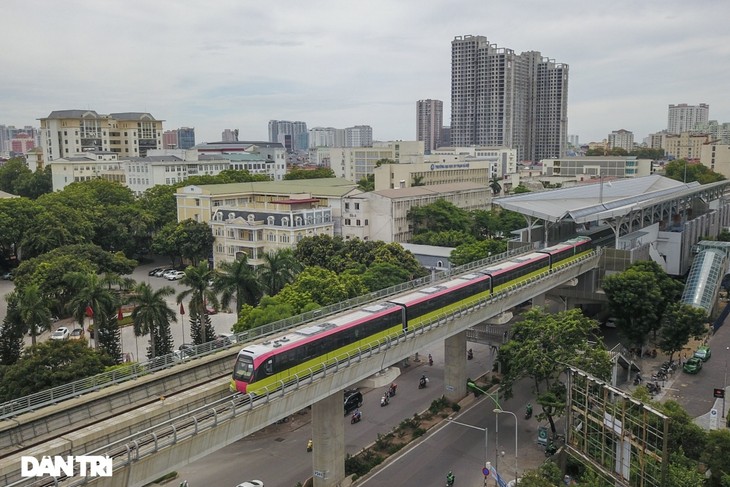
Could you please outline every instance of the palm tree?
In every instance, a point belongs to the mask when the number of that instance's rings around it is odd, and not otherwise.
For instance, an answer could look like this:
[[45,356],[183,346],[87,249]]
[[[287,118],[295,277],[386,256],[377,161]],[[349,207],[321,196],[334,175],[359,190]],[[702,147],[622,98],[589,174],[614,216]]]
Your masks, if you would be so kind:
[[248,265],[245,253],[241,258],[231,262],[225,262],[221,263],[217,271],[213,280],[213,290],[221,293],[221,305],[226,308],[234,296],[236,303],[236,312],[239,314],[241,307],[244,303],[252,306],[256,306],[261,296],[260,286],[255,271]]
[[500,183],[499,184],[499,180],[495,175],[490,181],[489,187],[490,187],[493,193],[493,195],[497,195],[501,193],[502,189],[502,187]]
[[50,328],[51,320],[51,312],[47,305],[48,301],[42,294],[37,284],[29,284],[22,289],[18,295],[18,308],[20,320],[25,328],[31,335],[32,345],[36,345],[36,337],[39,332]]
[[[84,323],[84,316],[87,315],[93,318],[95,323],[104,323],[108,318],[110,311],[115,309],[117,305],[117,301],[114,295],[107,287],[103,280],[96,274],[86,274],[78,272],[67,273],[68,280],[76,291],[67,305],[68,309],[77,320],[82,328]],[[99,348],[99,339],[94,339],[95,349]]]
[[177,297],[177,302],[180,303],[190,295],[189,305],[191,322],[195,322],[195,317],[200,317],[201,331],[201,343],[205,343],[213,338],[213,336],[207,336],[206,328],[207,318],[207,307],[209,303],[216,309],[220,308],[217,296],[211,285],[215,273],[208,266],[207,262],[202,262],[195,266],[188,266],[185,271],[185,276],[181,279],[180,283],[189,288],[179,293]]
[[[149,284],[142,282],[135,287],[131,301],[136,305],[131,315],[133,323],[135,336],[151,335],[150,342],[150,358],[156,357],[158,353],[156,343],[159,337],[169,336],[170,322],[176,319],[175,311],[170,308],[165,298],[174,294],[174,288],[166,286],[154,291]],[[168,353],[172,350],[160,350]]]
[[292,250],[288,249],[279,249],[273,252],[265,253],[263,257],[264,263],[259,270],[260,282],[262,287],[269,296],[274,296],[280,292],[285,285],[293,281],[296,276],[301,270],[302,266],[294,256]]

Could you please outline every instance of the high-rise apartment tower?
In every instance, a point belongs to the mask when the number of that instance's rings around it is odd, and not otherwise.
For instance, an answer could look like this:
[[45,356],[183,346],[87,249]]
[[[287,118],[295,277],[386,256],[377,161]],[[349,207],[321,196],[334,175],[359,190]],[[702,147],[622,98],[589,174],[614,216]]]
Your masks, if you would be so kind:
[[442,145],[443,109],[443,102],[439,100],[426,99],[417,101],[417,118],[416,122],[417,140],[424,142],[424,149],[428,154]]
[[667,131],[671,134],[678,134],[695,130],[697,124],[707,124],[709,119],[709,105],[703,103],[698,105],[686,105],[688,104],[669,105],[668,110],[668,122]]
[[559,157],[564,154],[567,144],[567,117],[568,65],[541,56],[540,52],[530,51],[517,54],[512,50],[492,44],[483,36],[455,36],[452,42],[451,146],[503,146],[516,149],[518,160],[537,161],[544,158]]

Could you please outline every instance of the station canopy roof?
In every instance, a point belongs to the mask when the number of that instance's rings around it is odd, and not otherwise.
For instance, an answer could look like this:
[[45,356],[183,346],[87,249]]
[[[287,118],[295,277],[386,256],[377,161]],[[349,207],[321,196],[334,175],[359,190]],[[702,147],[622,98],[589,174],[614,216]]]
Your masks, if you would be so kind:
[[597,220],[621,217],[635,210],[662,200],[670,200],[696,191],[700,184],[697,182],[685,183],[659,175],[651,175],[632,179],[597,179],[593,182],[573,187],[561,189],[526,193],[494,199],[492,202],[503,208],[550,222],[557,222],[564,219],[571,219],[577,223],[592,222]]

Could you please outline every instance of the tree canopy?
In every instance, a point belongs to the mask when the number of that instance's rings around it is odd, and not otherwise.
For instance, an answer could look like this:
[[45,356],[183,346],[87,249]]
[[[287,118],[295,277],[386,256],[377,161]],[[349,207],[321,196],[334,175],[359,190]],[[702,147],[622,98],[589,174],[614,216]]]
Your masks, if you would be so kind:
[[713,171],[708,167],[698,163],[689,162],[684,159],[679,159],[670,162],[664,166],[664,176],[687,183],[695,181],[704,184],[725,180],[726,178],[720,174]]
[[329,168],[319,168],[312,170],[308,170],[293,168],[288,173],[284,175],[284,180],[296,180],[311,179],[330,178],[334,178],[335,176],[334,172]]

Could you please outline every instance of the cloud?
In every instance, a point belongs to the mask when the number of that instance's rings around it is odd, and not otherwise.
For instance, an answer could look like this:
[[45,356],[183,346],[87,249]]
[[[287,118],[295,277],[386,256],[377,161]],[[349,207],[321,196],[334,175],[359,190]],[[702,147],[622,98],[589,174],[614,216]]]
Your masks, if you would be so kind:
[[217,140],[224,128],[240,128],[242,138],[266,139],[268,119],[302,120],[313,126],[371,125],[376,139],[415,139],[415,102],[421,98],[443,99],[448,124],[450,107],[451,42],[456,35],[485,35],[493,44],[519,52],[531,50],[570,66],[569,97],[569,132],[579,134],[582,141],[599,140],[620,127],[634,131],[636,140],[665,127],[668,103],[710,103],[710,118],[730,122],[730,102],[726,87],[730,74],[730,35],[721,19],[729,17],[730,3],[723,0],[697,0],[689,7],[678,0],[617,1],[587,5],[583,0],[488,2],[477,0],[389,1],[347,2],[328,0],[260,2],[171,0],[110,2],[39,0],[30,8],[23,0],[6,0],[3,5],[4,37],[15,41],[0,56],[4,70],[0,100],[4,125],[32,125],[55,109],[90,108],[102,113],[121,111],[148,111],[165,122],[165,127],[195,126],[197,140]]

